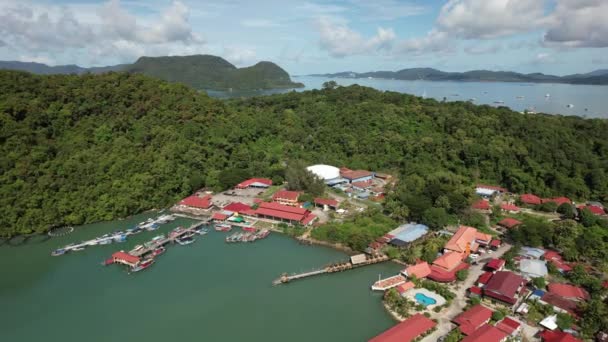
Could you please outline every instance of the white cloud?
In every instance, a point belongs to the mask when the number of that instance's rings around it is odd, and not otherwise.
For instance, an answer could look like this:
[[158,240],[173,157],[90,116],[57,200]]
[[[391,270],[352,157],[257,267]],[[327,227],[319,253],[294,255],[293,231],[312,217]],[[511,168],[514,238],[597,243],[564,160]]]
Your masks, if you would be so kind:
[[604,0],[559,0],[554,11],[547,17],[548,29],[544,37],[544,42],[547,46],[568,47],[590,47],[595,48],[608,47],[608,1]]
[[320,34],[320,39],[319,43],[321,48],[329,52],[331,56],[338,57],[344,57],[350,55],[355,55],[376,53],[381,50],[389,50],[396,36],[393,30],[379,27],[376,34],[369,38],[365,38],[357,32],[350,29],[346,23],[342,22],[337,22],[327,17],[321,17],[316,22],[316,27]]
[[424,13],[427,11],[426,7],[409,2],[393,0],[376,0],[372,1],[366,0],[350,0],[350,3],[358,7],[358,11],[362,13],[365,20],[394,20],[400,18],[419,15]]
[[247,19],[240,22],[241,26],[253,28],[265,28],[278,27],[281,25],[277,22],[271,21],[272,20],[262,19]]
[[253,64],[256,59],[256,52],[253,48],[238,46],[225,46],[221,55],[221,56],[233,64],[237,66],[245,66]]
[[489,45],[491,46],[486,46],[478,44],[474,44],[476,45],[471,45],[464,48],[464,51],[468,54],[476,55],[489,54],[494,54],[501,51],[503,48],[503,46],[499,44]]
[[426,36],[418,38],[407,39],[397,44],[396,53],[401,54],[410,54],[419,55],[432,52],[437,53],[446,53],[453,52],[453,45],[447,33],[435,30],[431,30]]
[[545,1],[537,0],[450,0],[441,10],[437,22],[438,29],[447,32],[452,36],[467,39],[490,39],[529,31],[538,26],[544,15]]

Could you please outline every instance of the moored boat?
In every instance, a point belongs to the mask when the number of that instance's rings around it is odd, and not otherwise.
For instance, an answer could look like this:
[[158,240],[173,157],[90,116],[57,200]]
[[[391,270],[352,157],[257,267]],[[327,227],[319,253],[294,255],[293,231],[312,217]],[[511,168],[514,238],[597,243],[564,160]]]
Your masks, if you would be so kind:
[[58,249],[57,249],[53,251],[52,250],[51,256],[59,256],[64,254],[68,251],[66,249],[60,248]]
[[250,227],[242,227],[242,230],[248,232],[255,232],[258,230],[254,227],[248,226]]
[[216,224],[215,226],[215,230],[218,231],[227,232],[231,230],[232,228],[233,227],[227,224]]
[[137,265],[131,268],[131,272],[138,272],[148,268],[155,262],[154,259],[147,259],[141,262]]
[[191,244],[196,241],[195,240],[195,239],[191,237],[183,237],[181,238],[177,238],[175,241],[179,244],[183,246]]
[[167,250],[162,246],[161,246],[157,248],[152,252],[153,256],[157,256],[164,253]]

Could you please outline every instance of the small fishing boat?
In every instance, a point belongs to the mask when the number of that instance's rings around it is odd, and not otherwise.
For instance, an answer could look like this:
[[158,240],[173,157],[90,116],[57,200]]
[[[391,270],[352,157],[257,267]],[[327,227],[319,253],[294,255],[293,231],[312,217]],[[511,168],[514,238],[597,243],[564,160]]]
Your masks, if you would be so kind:
[[201,229],[194,232],[198,233],[197,234],[202,236],[208,233],[208,230],[206,229]]
[[127,236],[124,234],[119,234],[121,235],[117,235],[113,237],[113,240],[116,242],[123,242],[127,241]]
[[112,243],[112,239],[110,238],[105,238],[101,240],[100,240],[98,244],[101,245],[105,245],[110,244]]
[[52,250],[51,256],[59,256],[64,254],[68,251],[66,249],[60,248],[58,249],[57,249],[53,251]]
[[145,260],[144,260],[136,266],[131,268],[131,272],[138,272],[148,268],[155,262],[154,259],[147,259]]
[[263,239],[267,237],[270,233],[271,232],[267,229],[264,229],[259,232],[258,232],[257,236],[259,239]]
[[164,239],[165,238],[164,234],[160,234],[162,235],[155,236],[154,239],[153,237],[151,241],[153,242]]
[[81,251],[85,249],[84,247],[76,247],[71,249],[73,250],[71,251]]
[[547,98],[551,96],[548,92],[545,96]]
[[216,224],[215,226],[215,230],[217,231],[226,232],[230,231],[232,228],[233,227],[227,224]]
[[258,230],[254,227],[250,227],[252,226],[248,227],[242,227],[242,230],[248,232],[255,232]]
[[573,108],[575,106],[573,104],[569,104],[565,107],[569,108]]
[[175,241],[179,244],[183,246],[191,244],[196,241],[195,240],[195,239],[191,237],[183,237],[181,238],[177,238]]
[[157,248],[152,252],[153,256],[157,256],[164,253],[167,250],[162,246]]

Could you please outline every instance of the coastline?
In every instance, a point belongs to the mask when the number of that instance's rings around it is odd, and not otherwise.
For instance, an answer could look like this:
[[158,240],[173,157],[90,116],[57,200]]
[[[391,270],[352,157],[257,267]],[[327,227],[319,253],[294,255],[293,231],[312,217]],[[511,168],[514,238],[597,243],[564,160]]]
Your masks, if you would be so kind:
[[403,317],[394,311],[385,303],[384,299],[382,299],[382,303],[385,309],[389,314],[395,321],[400,322],[404,321],[406,318]]

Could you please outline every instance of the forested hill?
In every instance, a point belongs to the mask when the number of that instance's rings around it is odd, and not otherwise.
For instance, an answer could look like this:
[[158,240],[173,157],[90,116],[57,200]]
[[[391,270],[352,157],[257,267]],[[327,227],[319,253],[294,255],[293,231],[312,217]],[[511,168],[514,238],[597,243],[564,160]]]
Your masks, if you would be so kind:
[[330,74],[316,74],[312,76],[348,78],[377,78],[386,79],[409,80],[444,81],[470,81],[493,82],[518,82],[541,83],[562,83],[575,84],[604,85],[608,85],[608,70],[598,70],[584,74],[577,74],[561,76],[557,76],[538,73],[533,73],[525,74],[509,71],[474,70],[463,72],[447,72],[431,68],[410,68],[397,71],[375,71],[359,73],[351,72],[342,72]]
[[222,102],[179,84],[172,84],[137,74],[69,75],[41,76],[4,70],[0,75],[0,234],[7,235],[44,230],[53,225],[78,224],[124,216],[147,209],[167,206],[200,187],[226,188],[249,176],[283,178],[285,160],[300,159],[308,163],[323,163],[394,172],[402,180],[396,199],[412,216],[433,202],[415,200],[422,193],[429,198],[448,188],[450,197],[441,201],[442,205],[461,206],[470,200],[471,185],[478,181],[501,184],[517,192],[532,191],[541,195],[566,195],[574,198],[607,199],[608,139],[608,121],[544,115],[524,115],[505,109],[459,102],[442,103],[432,100],[356,86]]

